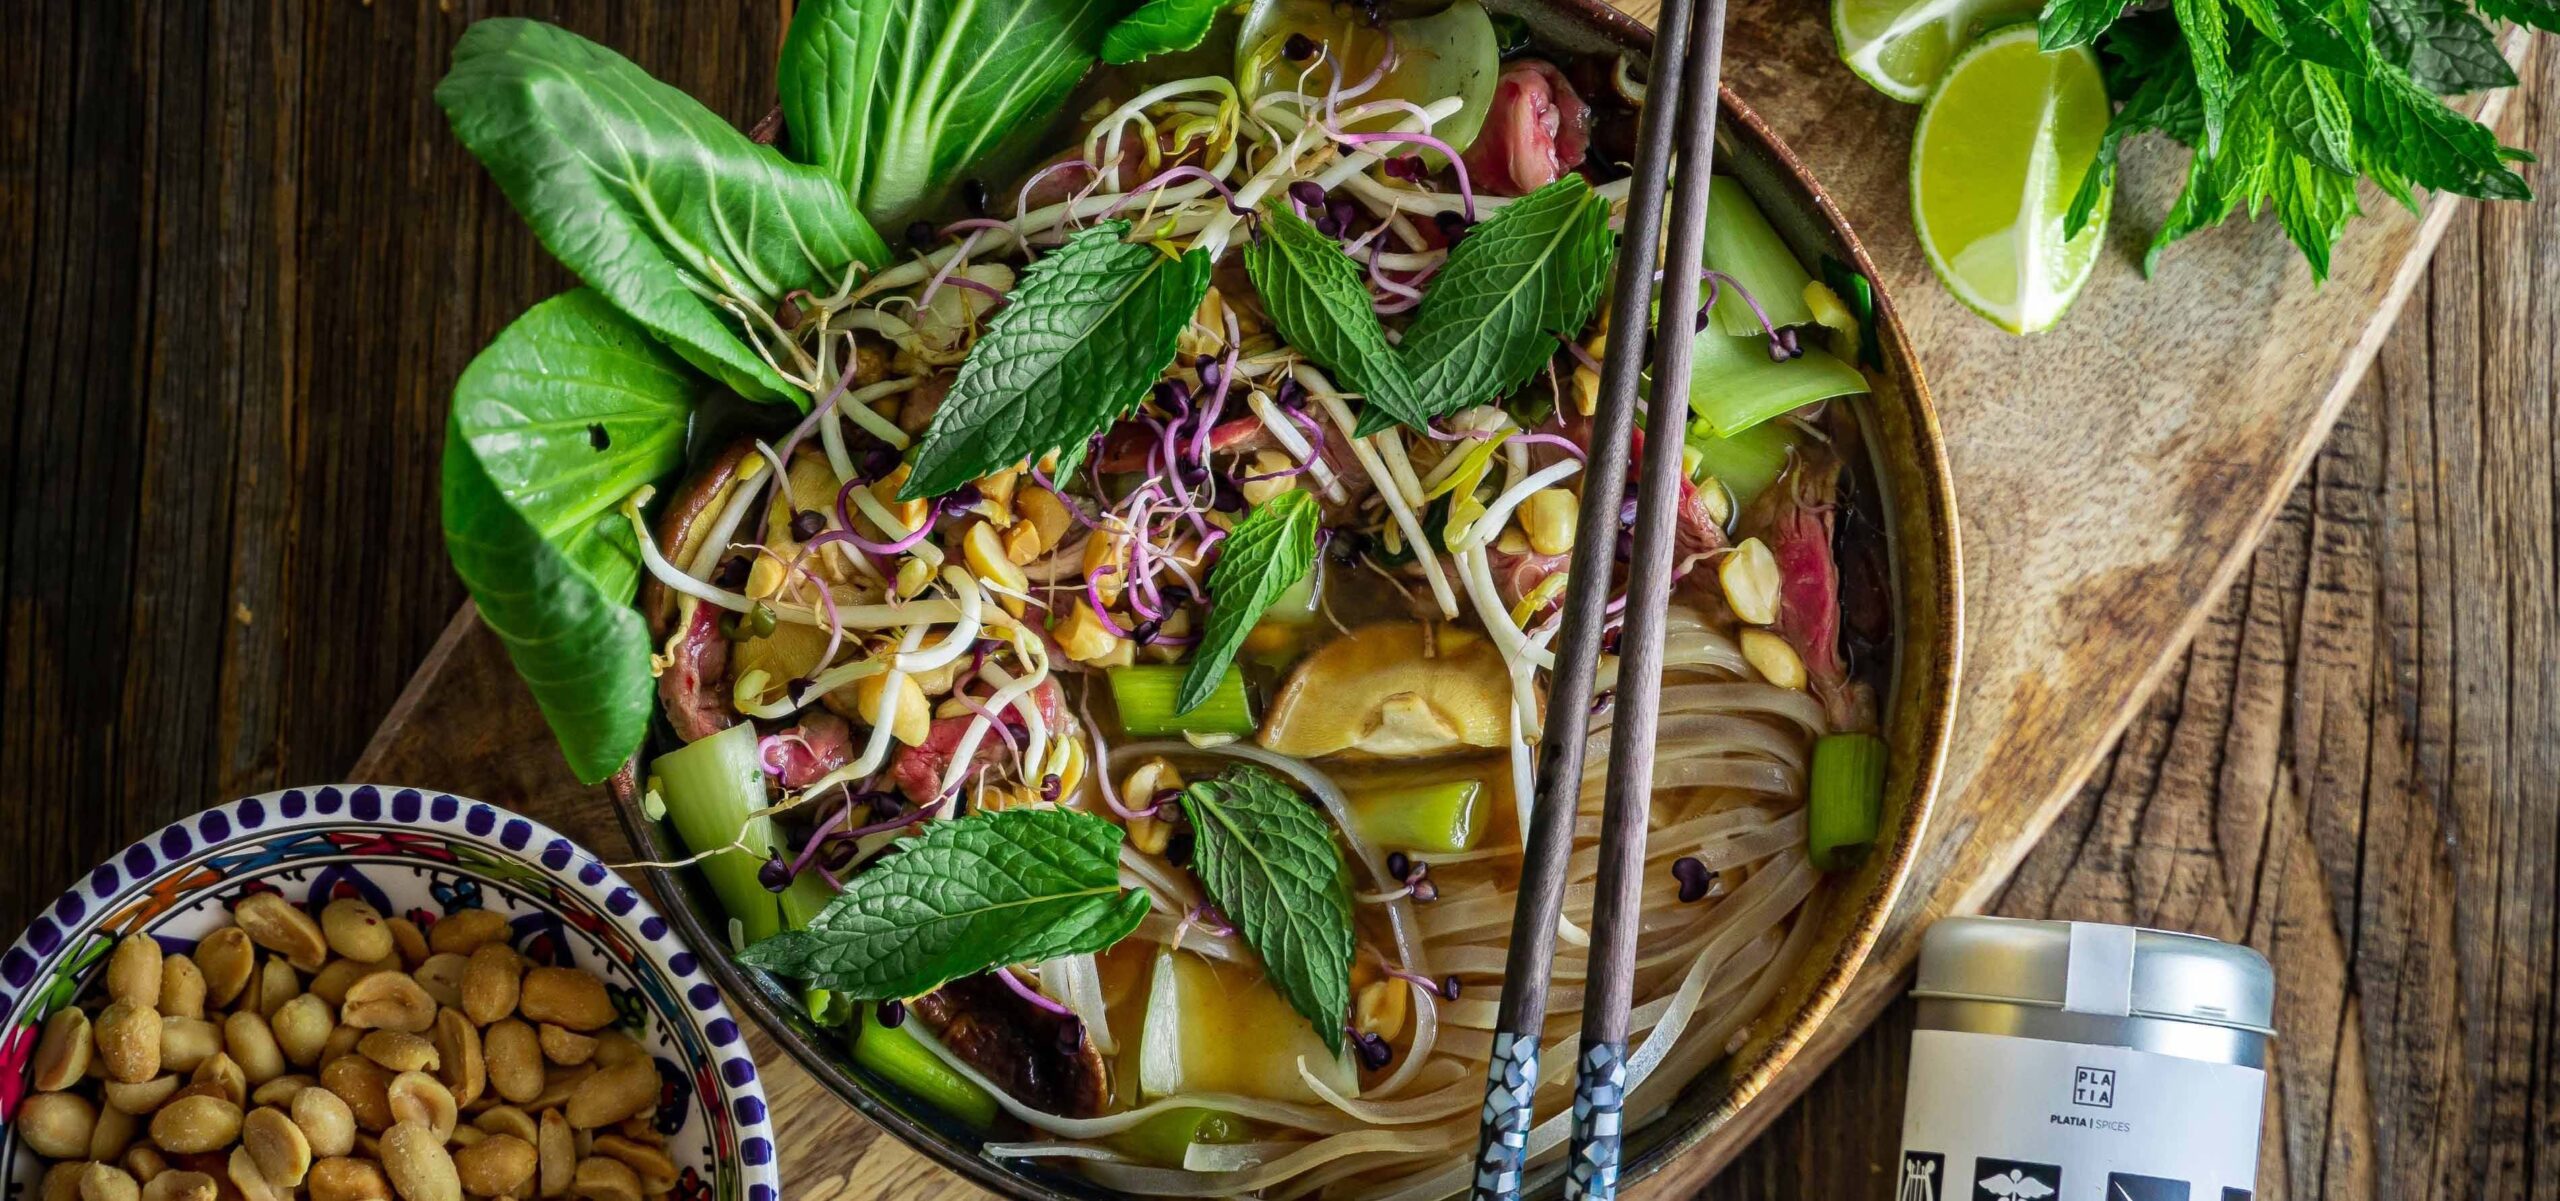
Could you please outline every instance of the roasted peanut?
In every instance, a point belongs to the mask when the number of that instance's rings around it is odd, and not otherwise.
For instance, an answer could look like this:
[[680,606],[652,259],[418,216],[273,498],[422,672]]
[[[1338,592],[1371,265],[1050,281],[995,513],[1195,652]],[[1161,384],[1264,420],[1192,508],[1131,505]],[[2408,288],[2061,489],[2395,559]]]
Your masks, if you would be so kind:
[[369,962],[381,961],[395,954],[397,949],[392,934],[379,911],[364,901],[352,898],[339,898],[328,903],[319,917],[325,940],[333,951],[347,959]]
[[533,1108],[565,1107],[572,1095],[584,1087],[598,1070],[591,1064],[576,1067],[549,1069],[546,1073],[543,1089],[528,1105]]
[[523,967],[519,957],[512,948],[502,943],[487,943],[476,949],[468,958],[461,988],[462,1008],[474,1023],[484,1026],[509,1016],[516,1010]]
[[291,1201],[290,1190],[280,1190],[265,1177],[255,1158],[245,1146],[235,1146],[230,1149],[224,1165],[226,1177],[243,1201]]
[[244,991],[255,965],[252,945],[246,932],[235,926],[227,926],[215,931],[199,942],[194,954],[195,962],[205,977],[207,1003],[216,1006],[227,1006]]
[[119,1168],[102,1163],[92,1162],[84,1167],[79,1178],[79,1201],[140,1201],[141,1185],[130,1174]]
[[655,1106],[659,1090],[659,1077],[654,1065],[645,1061],[634,1061],[603,1070],[576,1090],[567,1102],[566,1115],[573,1128],[591,1129],[611,1125]]
[[545,1022],[538,1029],[539,1043],[546,1060],[564,1066],[575,1066],[587,1063],[594,1055],[598,1046],[597,1039]]
[[430,955],[412,975],[439,1005],[460,1007],[462,983],[467,971],[468,956],[447,952]]
[[216,1201],[219,1186],[212,1177],[203,1173],[191,1171],[163,1171],[146,1183],[141,1193],[142,1201]]
[[510,925],[504,916],[488,909],[464,909],[448,915],[434,923],[428,930],[428,943],[433,953],[451,953],[467,955],[486,942],[505,939]]
[[300,1187],[313,1161],[313,1151],[308,1139],[297,1123],[277,1109],[262,1108],[245,1115],[241,1131],[242,1145],[255,1161],[259,1171],[270,1184],[286,1189]]
[[522,1104],[532,1101],[543,1092],[544,1076],[537,1034],[532,1027],[519,1019],[509,1018],[489,1026],[482,1035],[488,1085],[500,1096],[513,1103]]
[[468,1106],[479,1098],[486,1085],[486,1068],[480,1033],[458,1009],[447,1007],[440,1009],[430,1036],[439,1060],[436,1072],[461,1105]]
[[261,965],[254,986],[256,992],[255,1007],[260,1014],[270,1016],[302,991],[301,982],[292,964],[280,956],[268,956]]
[[320,1078],[322,1088],[338,1096],[346,1105],[360,1128],[371,1131],[386,1130],[393,1122],[388,1097],[388,1088],[392,1075],[359,1055],[348,1054],[331,1059],[322,1066]]
[[434,1044],[422,1036],[391,1030],[374,1030],[359,1038],[357,1052],[394,1073],[435,1070],[441,1058]]
[[1810,678],[1801,657],[1783,636],[1768,630],[1752,628],[1741,630],[1738,640],[1743,657],[1767,682],[1782,688],[1802,691]]
[[531,1145],[538,1139],[538,1126],[534,1119],[523,1110],[514,1106],[501,1104],[492,1107],[473,1119],[473,1125],[493,1135],[505,1135],[517,1138]]
[[615,1159],[599,1156],[582,1160],[575,1167],[569,1195],[582,1201],[641,1201],[642,1194],[637,1174],[627,1165]]
[[169,1172],[170,1166],[165,1156],[147,1142],[137,1142],[128,1147],[121,1158],[121,1165],[133,1176],[147,1186],[162,1175]]
[[162,1025],[159,1013],[149,1005],[135,1005],[120,1000],[107,1005],[95,1023],[96,1050],[109,1080],[137,1084],[161,1073]]
[[306,994],[287,1003],[266,1019],[271,1029],[275,1043],[286,1060],[296,1067],[309,1068],[321,1062],[328,1039],[338,1025],[330,1005],[316,996]]
[[225,1053],[217,1052],[200,1062],[191,1077],[190,1084],[195,1090],[206,1091],[230,1101],[236,1107],[246,1106],[248,1087],[245,1075],[239,1065]]
[[342,1023],[361,1029],[391,1029],[413,1034],[425,1032],[432,1025],[438,1006],[415,980],[403,972],[385,971],[363,977],[349,989],[340,1014]]
[[527,1021],[547,1022],[582,1032],[597,1030],[612,1025],[618,1016],[605,985],[598,977],[578,969],[543,966],[528,971],[522,983],[519,1007]]
[[177,1098],[155,1112],[150,1123],[151,1140],[163,1151],[182,1155],[218,1151],[234,1142],[240,1133],[242,1118],[241,1108],[218,1096],[197,1094]]
[[293,967],[306,972],[317,971],[327,961],[329,946],[318,923],[305,911],[278,894],[261,892],[247,895],[235,907],[234,920],[252,941],[285,957]]
[[74,1006],[65,1006],[46,1020],[33,1055],[28,1085],[35,1092],[50,1092],[70,1087],[86,1075],[92,1059],[93,1037],[88,1013]]
[[617,1030],[608,1030],[595,1035],[597,1046],[591,1061],[598,1067],[609,1068],[630,1062],[648,1060],[649,1054],[636,1040]]
[[518,1194],[533,1178],[538,1165],[538,1154],[530,1142],[508,1135],[490,1135],[464,1149],[455,1156],[457,1174],[464,1189],[476,1196],[502,1196]]
[[671,1191],[679,1180],[680,1168],[663,1148],[646,1144],[621,1134],[599,1134],[594,1138],[591,1149],[594,1154],[613,1158],[631,1168],[639,1178],[642,1192],[653,1195]]
[[413,971],[429,957],[430,951],[425,933],[413,922],[404,917],[390,917],[384,922],[391,935],[396,951],[405,967]]
[[140,1115],[152,1112],[171,1098],[181,1085],[174,1073],[144,1081],[127,1083],[109,1079],[102,1086],[103,1096],[109,1105],[131,1114]]
[[192,1072],[208,1059],[221,1052],[223,1037],[221,1029],[208,1020],[177,1017],[162,1017],[158,1023],[159,1053],[156,1068],[174,1072]]
[[79,1201],[79,1180],[87,1165],[79,1160],[54,1163],[45,1173],[40,1186],[41,1201]]
[[162,963],[157,1008],[164,1015],[197,1018],[206,1017],[207,982],[199,966],[186,954],[166,956]]
[[310,1201],[392,1201],[391,1185],[378,1165],[369,1161],[343,1157],[330,1157],[317,1161],[306,1179]]
[[449,1090],[433,1076],[421,1071],[404,1071],[394,1078],[387,1091],[388,1101],[396,1124],[419,1123],[434,1131],[440,1143],[449,1138],[459,1119],[458,1105]]
[[576,1138],[565,1118],[556,1110],[542,1111],[538,1124],[537,1148],[539,1163],[539,1194],[546,1199],[566,1194],[572,1180],[577,1158]]
[[134,1142],[143,1125],[139,1118],[111,1106],[97,1108],[87,1150],[87,1158],[96,1161],[112,1161]]
[[291,1118],[304,1137],[314,1156],[322,1159],[349,1154],[354,1146],[356,1130],[354,1115],[345,1101],[327,1089],[314,1087],[294,1096],[290,1109]]
[[365,977],[379,972],[400,970],[395,957],[387,956],[378,961],[359,961],[347,959],[333,959],[313,976],[306,990],[332,1006],[342,1005],[353,984]]
[[288,1106],[299,1093],[314,1086],[316,1082],[309,1076],[298,1074],[281,1075],[257,1086],[251,1091],[251,1102],[256,1105]]
[[462,1189],[453,1159],[443,1146],[443,1140],[422,1124],[403,1122],[395,1125],[381,1137],[382,1168],[403,1201],[461,1201]]
[[96,1109],[87,1098],[71,1092],[47,1092],[27,1097],[20,1105],[16,1125],[21,1138],[29,1148],[51,1160],[78,1160],[87,1154],[96,1119]]
[[288,1066],[283,1052],[274,1034],[270,1020],[249,1012],[234,1012],[222,1022],[222,1040],[228,1054],[239,1066],[247,1082],[253,1086],[262,1085],[284,1074]]
[[1721,559],[1717,567],[1718,578],[1728,606],[1742,621],[1755,625],[1767,625],[1777,620],[1782,586],[1781,574],[1773,554],[1759,538],[1746,538]]
[[353,1055],[364,1031],[356,1027],[342,1024],[334,1026],[323,1046],[321,1058],[322,1062],[346,1055]]
[[155,939],[138,931],[126,935],[117,942],[109,957],[106,973],[106,988],[110,998],[138,1006],[157,1007],[159,1000],[164,952]]

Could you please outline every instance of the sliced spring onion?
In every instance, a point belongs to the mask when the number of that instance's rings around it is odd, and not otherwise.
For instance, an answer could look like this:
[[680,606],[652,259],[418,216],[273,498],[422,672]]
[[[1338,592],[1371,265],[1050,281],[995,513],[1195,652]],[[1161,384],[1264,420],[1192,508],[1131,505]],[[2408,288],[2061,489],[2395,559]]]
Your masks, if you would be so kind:
[[1194,1143],[1223,1144],[1239,1141],[1247,1132],[1242,1120],[1220,1111],[1195,1107],[1182,1107],[1159,1113],[1109,1141],[1115,1148],[1144,1161],[1170,1167],[1181,1167],[1190,1148]]
[[772,935],[783,929],[781,901],[758,880],[759,870],[778,845],[770,819],[748,815],[768,805],[764,774],[758,762],[757,733],[752,723],[742,722],[654,759],[649,768],[680,840],[691,854],[718,851],[698,863],[729,917],[738,921],[749,944]]
[[1869,385],[1863,373],[1818,347],[1806,345],[1797,357],[1781,362],[1770,359],[1768,339],[1759,336],[1739,337],[1700,335],[1694,342],[1690,400],[1695,419],[1692,426],[1728,438],[1804,405],[1829,398],[1869,392]]
[[[1710,211],[1713,215],[1705,231],[1702,257],[1706,267],[1730,277],[1756,300],[1772,325],[1782,328],[1814,321],[1802,291],[1812,278],[1738,181],[1718,174],[1710,182]],[[1748,302],[1728,289],[1718,299],[1710,315],[1716,330],[1729,335],[1761,335],[1768,332]]]
[[1155,737],[1179,734],[1250,734],[1257,728],[1240,671],[1231,665],[1207,699],[1186,713],[1176,712],[1177,696],[1188,668],[1179,665],[1146,664],[1110,669],[1108,678],[1124,732],[1134,737]]
[[893,1028],[880,1025],[875,1007],[864,1006],[859,1030],[851,1048],[854,1061],[936,1111],[952,1116],[973,1129],[984,1130],[994,1123],[998,1107],[995,1098],[984,1088],[953,1070],[902,1026]]
[[1696,452],[1700,477],[1717,479],[1731,494],[1737,507],[1747,505],[1782,474],[1796,440],[1793,429],[1784,423],[1764,423],[1725,438],[1709,431],[1700,423],[1687,434],[1687,445]]
[[1472,850],[1482,838],[1486,826],[1487,791],[1480,780],[1465,779],[1350,793],[1351,814],[1361,839],[1374,847],[1423,854],[1450,854]]
[[1877,837],[1887,762],[1887,745],[1876,734],[1841,733],[1822,736],[1815,744],[1811,765],[1807,831],[1809,856],[1816,867],[1828,871],[1854,866],[1872,847]]
[[[835,896],[836,892],[816,871],[803,871],[778,898],[783,929],[805,929]],[[846,1004],[840,1003],[829,990],[805,985],[802,992],[804,1004],[812,1018],[823,1026],[839,1025],[851,1018],[851,1008]]]

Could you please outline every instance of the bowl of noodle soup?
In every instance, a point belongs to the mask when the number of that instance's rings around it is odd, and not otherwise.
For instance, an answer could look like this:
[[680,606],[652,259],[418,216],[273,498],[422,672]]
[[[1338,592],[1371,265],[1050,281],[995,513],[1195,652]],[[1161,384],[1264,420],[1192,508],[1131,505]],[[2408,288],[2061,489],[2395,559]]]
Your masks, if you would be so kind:
[[[1439,1199],[1467,1186],[1516,887],[1561,554],[1533,537],[1540,492],[1572,488],[1577,360],[1599,346],[1589,331],[1545,373],[1543,416],[1487,405],[1403,436],[1353,438],[1351,393],[1319,367],[1254,340],[1255,300],[1223,266],[1212,278],[1241,324],[1202,312],[1174,369],[1184,411],[1140,410],[1141,438],[1095,442],[1092,488],[1042,477],[1077,520],[1019,567],[1044,621],[999,617],[1003,588],[955,600],[977,643],[929,696],[932,723],[911,742],[848,687],[801,718],[695,712],[673,693],[651,747],[611,787],[670,917],[731,995],[829,1089],[897,1137],[986,1188],[1021,1198],[1201,1195]],[[1698,472],[1700,527],[1670,619],[1630,1052],[1624,1183],[1647,1177],[1750,1105],[1828,1014],[1873,942],[1911,864],[1951,729],[1960,626],[1957,526],[1943,449],[1913,348],[1861,245],[1806,169],[1737,97],[1724,94],[1718,173],[1811,279],[1864,291],[1857,321],[1801,329],[1814,354],[1859,378],[1770,422],[1788,441],[1753,495]],[[775,821],[780,882],[845,884],[892,840],[944,815],[1064,806],[1121,827],[1120,882],[1149,903],[1131,935],[1108,950],[987,973],[890,1007],[816,1008],[806,980],[741,964],[733,894],[691,860],[707,852],[667,817],[653,758],[744,726],[778,795],[814,779],[837,792]],[[1189,783],[1252,771],[1320,811],[1337,835],[1354,913],[1349,1045],[1326,1055],[1261,975],[1259,955],[1191,870],[1195,833],[1164,806]],[[1244,483],[1241,511],[1282,482],[1323,506],[1323,537],[1296,628],[1249,637],[1238,659],[1252,720],[1226,733],[1166,732],[1104,673],[1154,660],[1176,668],[1201,629],[1201,554],[1178,541],[1210,503],[1179,495],[1193,467]],[[1631,135],[1650,33],[1594,0],[1485,0],[1504,43],[1495,106],[1537,89],[1591,130],[1582,170],[1601,199],[1623,198],[1624,174],[1607,156]],[[763,431],[721,440],[698,431],[689,480],[656,524],[664,559],[717,588],[723,561],[756,557],[758,482],[819,477],[846,529],[889,535],[839,450]],[[1612,711],[1595,711],[1550,1003],[1530,1194],[1555,1195],[1579,1005]],[[1885,763],[1864,852],[1816,868],[1807,808],[1818,745],[1845,734],[1873,739]],[[640,603],[701,697],[728,698],[762,638],[703,603],[651,579]],[[1119,162],[1116,123],[1139,111],[1168,123],[1184,101],[1105,74],[1087,80],[1059,116],[1058,141],[1084,162]],[[1820,617],[1754,616],[1718,578],[1747,542],[1772,551],[1783,593],[1814,556]],[[1455,477],[1507,532],[1415,554],[1396,535],[1447,511],[1408,504]],[[936,1079],[971,1098],[961,1113],[853,1050],[884,1025],[927,1055]],[[1343,50],[1349,76],[1239,124],[1287,144],[1362,82],[1360,57]],[[975,494],[933,501],[916,535],[963,563]],[[1172,532],[1155,562],[1142,550],[1105,572],[1080,548],[1111,535],[1114,519]],[[865,636],[924,664],[923,626],[834,632],[792,691]],[[1261,425],[1239,449],[1189,402],[1233,386]],[[1466,152],[1486,196],[1538,146],[1496,111],[1475,139],[1526,138],[1507,161]],[[904,424],[900,399],[947,386],[881,366],[873,408]],[[1001,294],[1015,273],[978,279],[924,255],[924,288]],[[994,207],[1020,227],[1042,208],[1056,158]],[[1084,600],[1127,647],[1090,654],[1062,608]],[[1199,174],[1250,186],[1258,134],[1239,132],[1240,161],[1200,162]],[[1169,1116],[1199,1112],[1171,1158],[1142,1144]],[[1396,258],[1372,255],[1379,313],[1396,321]],[[1443,179],[1450,164],[1418,153],[1385,178]],[[1164,997],[1212,1018],[1149,1020]],[[1113,192],[1058,192],[1069,215]],[[1195,1043],[1274,1044],[1216,1054]]]

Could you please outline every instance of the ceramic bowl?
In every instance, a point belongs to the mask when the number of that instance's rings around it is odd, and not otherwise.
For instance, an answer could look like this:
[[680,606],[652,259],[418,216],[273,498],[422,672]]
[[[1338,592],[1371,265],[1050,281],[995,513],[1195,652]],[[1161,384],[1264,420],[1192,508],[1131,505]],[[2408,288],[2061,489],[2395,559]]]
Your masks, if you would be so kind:
[[[463,909],[489,909],[510,918],[514,948],[535,963],[584,968],[606,981],[624,1030],[650,1049],[663,1082],[654,1121],[681,1173],[675,1201],[776,1201],[780,1194],[772,1126],[746,1041],[705,969],[651,905],[593,855],[540,824],[482,802],[419,790],[349,786],[290,790],[246,798],[175,822],[95,868],[47,909],[0,959],[0,1122],[15,1119],[40,1024],[49,1015],[101,990],[105,954],[119,938],[146,933],[171,953],[189,951],[203,935],[230,923],[229,909],[251,892],[276,892],[315,913],[329,900],[351,896],[424,927]],[[10,1196],[33,1197],[46,1167],[10,1126],[0,1129],[0,1163]]]
[[[1860,513],[1883,532],[1897,625],[1883,723],[1891,754],[1878,849],[1855,869],[1832,877],[1810,915],[1818,924],[1816,944],[1730,1055],[1692,1080],[1666,1113],[1627,1135],[1620,1183],[1631,1188],[1726,1126],[1761,1095],[1827,1019],[1878,936],[1916,855],[1951,733],[1960,661],[1962,575],[1956,509],[1945,448],[1913,342],[1849,222],[1803,163],[1741,98],[1724,91],[1716,169],[1735,178],[1804,262],[1830,260],[1873,283],[1875,347],[1865,365],[1874,391],[1858,410],[1872,442],[1871,493]],[[978,1154],[972,1132],[901,1093],[850,1060],[839,1033],[814,1026],[787,985],[719,958],[712,968],[742,1007],[825,1086],[895,1136],[982,1187],[1028,1201],[1087,1201],[1116,1195],[1068,1172],[1043,1165],[992,1162]],[[1484,0],[1487,7],[1527,22],[1540,44],[1582,53],[1647,55],[1651,30],[1600,0]],[[697,873],[651,868],[648,876],[685,936],[702,949],[726,945],[719,903]],[[674,859],[685,854],[670,830],[641,814],[635,771],[612,782],[624,824],[645,858]],[[1532,1173],[1527,1195],[1550,1199],[1561,1192],[1560,1166],[1552,1160]]]

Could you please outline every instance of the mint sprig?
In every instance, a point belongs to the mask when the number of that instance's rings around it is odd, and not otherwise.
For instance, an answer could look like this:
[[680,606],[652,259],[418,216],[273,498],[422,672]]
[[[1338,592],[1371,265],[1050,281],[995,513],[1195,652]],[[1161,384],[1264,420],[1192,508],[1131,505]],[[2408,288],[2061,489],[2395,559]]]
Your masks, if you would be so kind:
[[1349,970],[1354,950],[1352,903],[1348,870],[1329,822],[1288,784],[1262,768],[1244,765],[1186,787],[1181,802],[1195,832],[1195,870],[1210,898],[1235,925],[1246,943],[1262,958],[1269,982],[1314,1028],[1336,1055],[1342,1051],[1349,1004]]
[[1150,0],[1109,28],[1102,44],[1102,59],[1109,64],[1128,65],[1156,55],[1190,50],[1201,44],[1227,0]]
[[1211,607],[1204,632],[1177,696],[1176,713],[1188,713],[1214,694],[1240,645],[1260,617],[1283,593],[1303,580],[1314,564],[1320,513],[1311,493],[1295,489],[1277,495],[1255,507],[1218,546],[1218,557],[1206,581]]
[[1015,809],[932,822],[852,880],[804,929],[783,932],[755,943],[739,954],[739,961],[861,1001],[921,996],[952,980],[1005,966],[1102,951],[1134,931],[1150,909],[1146,893],[1121,889],[1117,861],[1124,830],[1102,818],[1062,809]]
[[1151,244],[1127,242],[1128,221],[1107,221],[1088,228],[1026,268],[1017,287],[964,360],[946,399],[933,416],[900,494],[903,501],[939,496],[986,474],[1053,451],[1060,453],[1059,475],[1073,469],[1090,438],[1136,407],[1172,360],[1180,332],[1196,310],[1209,286],[1210,256],[1196,249],[1175,258]]
[[1266,212],[1260,236],[1243,248],[1244,265],[1264,308],[1290,345],[1327,369],[1338,383],[1362,395],[1368,411],[1415,428],[1432,415],[1375,313],[1358,264],[1345,254],[1340,244],[1282,205]]

